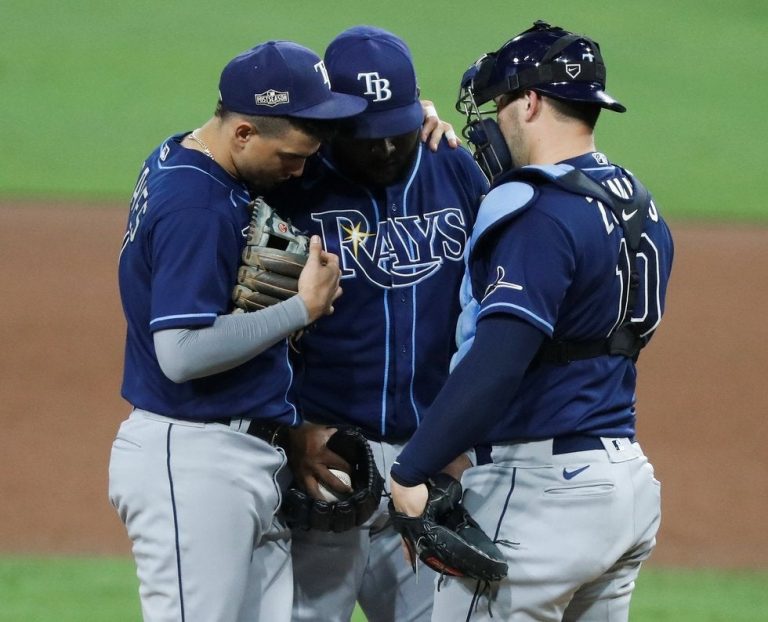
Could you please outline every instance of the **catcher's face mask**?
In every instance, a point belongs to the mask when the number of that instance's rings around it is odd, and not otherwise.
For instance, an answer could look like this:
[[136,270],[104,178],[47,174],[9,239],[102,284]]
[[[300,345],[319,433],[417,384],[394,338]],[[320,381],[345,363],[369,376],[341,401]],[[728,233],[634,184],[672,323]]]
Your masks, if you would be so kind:
[[497,110],[492,97],[481,99],[478,95],[482,91],[495,62],[495,54],[486,54],[473,64],[464,74],[456,107],[458,111],[465,115],[467,122],[461,133],[471,146],[476,161],[491,183],[504,172],[512,167],[512,157],[503,135],[495,119],[490,117],[496,115]]

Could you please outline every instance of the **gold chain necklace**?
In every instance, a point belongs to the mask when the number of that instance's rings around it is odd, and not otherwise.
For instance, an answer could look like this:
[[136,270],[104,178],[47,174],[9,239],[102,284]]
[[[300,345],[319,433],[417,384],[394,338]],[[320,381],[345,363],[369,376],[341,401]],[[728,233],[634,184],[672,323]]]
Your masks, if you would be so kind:
[[200,128],[196,128],[198,129],[193,130],[189,136],[193,140],[199,144],[205,154],[213,160],[215,161],[214,156],[211,151],[207,145],[196,133]]

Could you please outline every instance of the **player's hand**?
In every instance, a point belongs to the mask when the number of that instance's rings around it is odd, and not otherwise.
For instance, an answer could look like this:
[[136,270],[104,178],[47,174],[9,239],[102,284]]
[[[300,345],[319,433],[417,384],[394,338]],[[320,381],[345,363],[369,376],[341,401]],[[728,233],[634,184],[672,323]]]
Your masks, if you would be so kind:
[[[429,493],[426,485],[422,484],[412,487],[406,487],[399,484],[393,480],[390,481],[391,500],[396,510],[414,517],[420,516],[424,511],[428,498]],[[414,567],[416,563],[416,559],[411,554],[411,552],[404,539],[401,543],[404,558],[408,564]]]
[[420,135],[422,142],[428,143],[429,148],[433,151],[436,151],[443,136],[451,148],[456,148],[461,144],[461,140],[457,136],[451,124],[444,121],[440,120],[433,102],[429,100],[421,100],[421,104],[424,111],[424,119]]
[[298,279],[298,294],[305,303],[309,317],[309,323],[313,322],[323,315],[328,315],[334,312],[333,303],[341,294],[339,259],[337,255],[323,250],[320,236],[314,234],[310,239],[308,259]]
[[413,517],[420,516],[424,511],[428,498],[429,494],[426,484],[421,484],[411,487],[402,486],[393,480],[390,480],[390,488],[392,501],[396,510]]
[[299,427],[290,429],[291,445],[289,456],[290,467],[297,482],[312,496],[317,499],[323,499],[318,488],[318,481],[322,482],[325,487],[339,493],[349,493],[353,490],[341,481],[328,470],[332,468],[348,472],[351,466],[341,457],[327,448],[326,444],[328,439],[336,432],[336,428],[310,423],[304,423]]

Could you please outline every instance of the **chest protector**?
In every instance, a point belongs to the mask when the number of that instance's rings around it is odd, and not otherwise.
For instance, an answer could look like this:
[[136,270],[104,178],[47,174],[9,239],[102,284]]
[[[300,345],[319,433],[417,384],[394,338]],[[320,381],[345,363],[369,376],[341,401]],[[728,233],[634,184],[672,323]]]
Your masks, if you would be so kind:
[[610,209],[623,231],[629,256],[630,274],[627,303],[624,308],[622,316],[615,329],[605,338],[583,341],[574,341],[549,339],[544,342],[537,355],[536,360],[545,363],[566,364],[572,361],[607,355],[622,355],[636,360],[640,351],[648,342],[648,337],[642,337],[630,318],[637,298],[640,281],[636,263],[636,258],[650,204],[650,196],[646,188],[634,177],[629,176],[634,190],[631,197],[625,199],[612,193],[578,169],[569,168],[565,173],[565,166],[545,167],[530,166],[515,170],[505,181],[520,180],[536,185],[551,183],[566,191],[598,200]]

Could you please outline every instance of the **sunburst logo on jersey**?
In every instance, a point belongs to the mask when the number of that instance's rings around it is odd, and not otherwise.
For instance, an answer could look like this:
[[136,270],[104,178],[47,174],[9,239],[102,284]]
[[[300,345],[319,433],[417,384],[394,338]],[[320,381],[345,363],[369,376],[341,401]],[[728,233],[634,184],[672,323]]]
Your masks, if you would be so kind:
[[349,235],[343,241],[352,243],[354,257],[357,258],[359,246],[364,244],[366,239],[369,237],[375,237],[376,234],[360,231],[360,223],[356,223],[352,228],[342,225],[342,229]]

